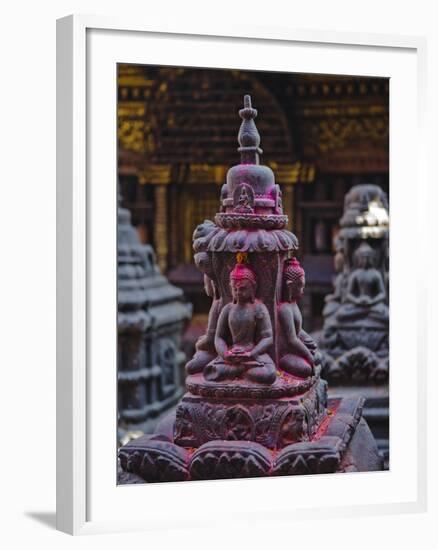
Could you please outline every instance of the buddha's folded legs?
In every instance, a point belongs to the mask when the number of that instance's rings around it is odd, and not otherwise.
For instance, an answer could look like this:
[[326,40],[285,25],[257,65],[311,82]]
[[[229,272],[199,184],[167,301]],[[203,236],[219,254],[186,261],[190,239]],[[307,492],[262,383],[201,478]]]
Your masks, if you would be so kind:
[[254,359],[245,363],[245,371],[244,378],[253,382],[264,384],[271,384],[275,382],[276,376],[276,368],[270,356],[266,353],[258,356]]
[[370,314],[369,313],[370,318],[384,322],[389,322],[389,309],[387,305],[382,303],[378,304],[377,304],[371,309]]
[[195,374],[203,371],[204,367],[213,360],[216,356],[216,354],[208,351],[202,350],[198,350],[195,354],[192,359],[186,365],[186,370],[187,374]]
[[354,321],[363,318],[367,316],[369,312],[369,308],[364,307],[362,306],[358,306],[354,304],[344,304],[338,309],[337,316],[338,321]]
[[336,313],[340,306],[340,302],[334,300],[332,301],[328,301],[325,305],[323,309],[323,315],[324,317],[328,317]]
[[209,381],[221,381],[221,380],[237,378],[241,376],[245,369],[244,365],[238,365],[226,363],[222,358],[218,358],[210,362],[203,370],[204,378]]
[[276,376],[276,369],[274,364],[265,364],[265,365],[253,367],[247,369],[245,374],[245,378],[253,382],[264,384],[271,384],[275,382]]
[[354,322],[359,320],[372,319],[380,322],[384,324],[388,322],[389,318],[389,312],[388,307],[384,304],[380,303],[373,306],[360,306],[353,304],[345,304],[340,307],[336,315],[336,319],[341,322]]
[[292,354],[287,354],[280,359],[279,365],[282,370],[296,376],[304,378],[311,376],[312,372],[312,366],[303,358],[299,356]]

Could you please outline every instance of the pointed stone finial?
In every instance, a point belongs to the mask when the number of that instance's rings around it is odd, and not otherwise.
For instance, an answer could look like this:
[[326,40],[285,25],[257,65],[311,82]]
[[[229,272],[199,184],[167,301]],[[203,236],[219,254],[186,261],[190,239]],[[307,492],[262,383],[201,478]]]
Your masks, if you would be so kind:
[[239,146],[238,150],[241,154],[241,164],[259,164],[259,155],[263,150],[259,147],[260,143],[260,137],[254,121],[257,115],[257,110],[252,107],[250,95],[244,95],[244,109],[239,110],[239,114],[242,119],[242,123],[239,130],[238,137]]

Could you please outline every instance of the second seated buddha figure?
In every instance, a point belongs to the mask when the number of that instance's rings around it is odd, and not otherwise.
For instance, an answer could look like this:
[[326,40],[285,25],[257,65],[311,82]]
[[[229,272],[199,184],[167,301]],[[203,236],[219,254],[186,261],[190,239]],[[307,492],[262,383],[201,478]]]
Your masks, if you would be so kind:
[[270,316],[267,308],[261,301],[256,299],[256,289],[257,285],[256,276],[252,269],[242,263],[238,263],[230,273],[230,284],[233,301],[224,306],[218,320],[215,341],[215,346],[218,357],[208,364],[204,370],[204,377],[210,381],[219,381],[227,379],[244,378],[252,382],[270,385],[276,381],[276,370],[274,362],[268,353],[273,343],[273,332]]
[[386,302],[386,294],[385,287],[382,275],[375,267],[375,253],[369,244],[363,242],[357,249],[354,254],[354,264],[355,268],[350,277],[344,304],[339,309],[336,314],[336,319],[341,322],[354,322],[360,320],[365,320],[384,325],[388,324],[389,312]]
[[214,282],[208,275],[204,274],[204,289],[207,295],[213,299],[209,313],[206,333],[199,338],[196,343],[196,352],[194,356],[186,365],[186,370],[187,374],[195,374],[202,371],[206,365],[216,357],[216,352],[214,344],[217,324],[222,302],[218,293],[217,288]]
[[283,274],[283,301],[278,305],[279,335],[279,354],[280,358],[279,365],[282,370],[297,377],[306,378],[312,375],[314,371],[314,365],[318,363],[320,359],[316,344],[313,340],[302,328],[302,316],[297,302],[303,294],[305,283],[305,274],[296,257],[285,262]]
[[334,259],[334,264],[336,275],[334,282],[334,292],[325,297],[325,305],[323,311],[323,317],[329,317],[334,315],[339,308],[341,303],[346,281],[345,264],[344,251],[339,237],[336,241],[336,253]]

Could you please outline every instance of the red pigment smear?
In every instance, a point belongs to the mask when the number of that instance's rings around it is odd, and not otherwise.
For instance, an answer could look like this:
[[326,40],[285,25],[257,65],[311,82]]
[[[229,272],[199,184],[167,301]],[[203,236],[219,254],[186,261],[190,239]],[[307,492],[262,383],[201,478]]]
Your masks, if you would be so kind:
[[254,272],[249,268],[243,264],[238,263],[231,272],[230,276],[232,280],[237,282],[245,279],[249,280],[255,284],[256,281]]
[[335,416],[340,404],[341,400],[337,400],[336,404],[327,410],[327,415],[323,421],[320,425],[316,433],[312,439],[311,441],[316,441],[318,440],[323,436],[327,429],[333,417]]
[[272,475],[276,458],[281,451],[281,449],[267,449],[271,456],[271,464],[267,474],[268,476]]
[[298,377],[284,371],[278,370],[277,368],[277,376],[280,380],[284,380],[285,382],[290,384],[293,385],[297,383],[302,382],[306,380],[305,378]]

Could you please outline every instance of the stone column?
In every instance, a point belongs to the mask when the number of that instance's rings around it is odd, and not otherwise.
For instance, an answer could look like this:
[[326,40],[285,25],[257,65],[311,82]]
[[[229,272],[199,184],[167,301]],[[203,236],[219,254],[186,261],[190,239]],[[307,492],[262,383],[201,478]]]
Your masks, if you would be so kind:
[[294,226],[295,222],[293,215],[294,209],[294,191],[293,184],[283,184],[281,187],[282,195],[283,211],[288,217],[290,226]]
[[157,184],[155,187],[155,245],[158,265],[163,272],[166,272],[168,263],[168,220],[167,197],[167,184]]

